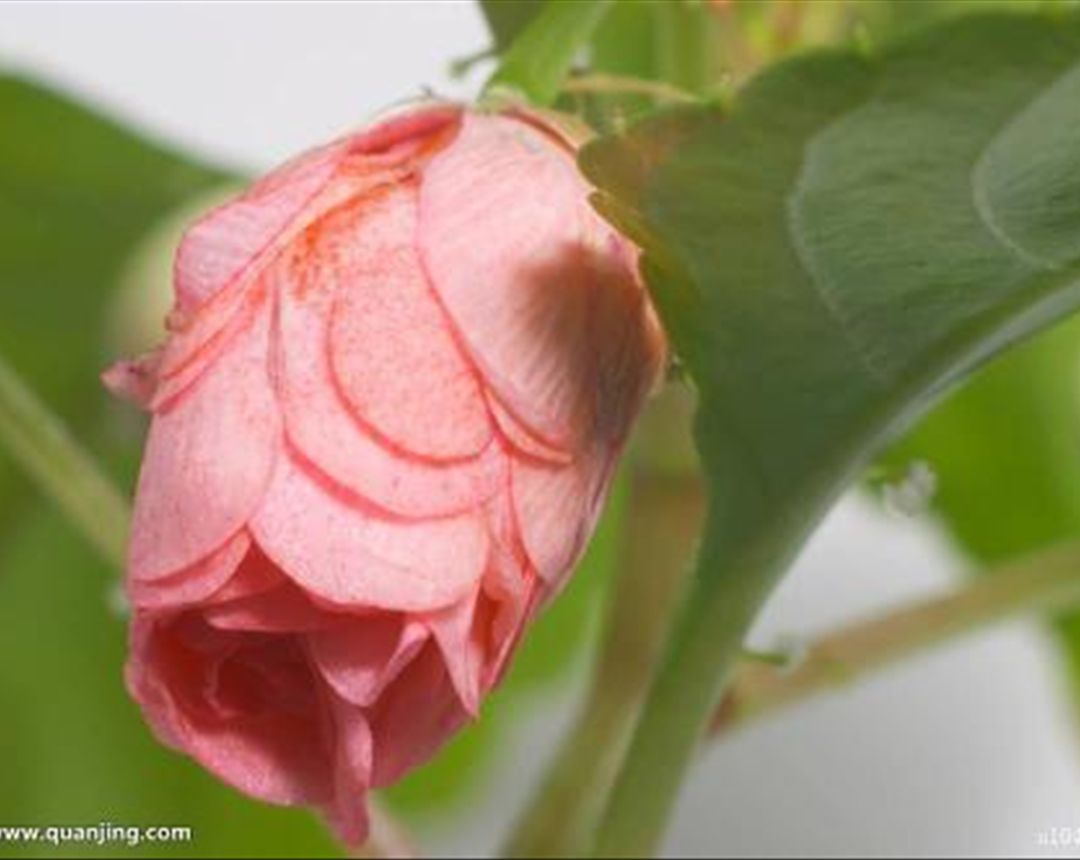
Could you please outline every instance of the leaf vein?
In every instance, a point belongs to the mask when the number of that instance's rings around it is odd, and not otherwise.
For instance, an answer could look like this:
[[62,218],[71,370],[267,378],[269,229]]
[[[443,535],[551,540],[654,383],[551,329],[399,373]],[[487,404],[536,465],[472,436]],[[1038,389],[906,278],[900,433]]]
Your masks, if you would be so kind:
[[1048,257],[1031,251],[1011,235],[1001,221],[989,196],[986,177],[987,167],[987,157],[999,140],[1016,127],[1036,104],[1056,88],[1058,84],[1077,70],[1080,66],[1074,63],[1032,94],[1010,116],[987,141],[980,151],[971,171],[972,196],[974,208],[981,222],[999,245],[1023,262],[1037,270],[1056,271],[1062,268],[1062,264]]

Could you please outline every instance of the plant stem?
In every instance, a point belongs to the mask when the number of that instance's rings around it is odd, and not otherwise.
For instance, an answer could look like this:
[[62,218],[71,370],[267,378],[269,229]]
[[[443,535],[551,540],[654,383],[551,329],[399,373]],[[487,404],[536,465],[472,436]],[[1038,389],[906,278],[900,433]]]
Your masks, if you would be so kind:
[[704,495],[699,477],[693,474],[678,476],[656,475],[638,467],[632,476],[618,578],[612,587],[604,640],[593,671],[592,685],[575,727],[569,732],[537,794],[502,852],[503,856],[553,857],[581,856],[586,849],[616,773],[653,674],[682,576],[702,518]]
[[761,663],[741,665],[712,720],[712,737],[723,736],[735,728],[826,691],[848,685],[870,673],[992,623],[1025,613],[1068,608],[1080,603],[1080,543],[1072,543],[1051,549],[985,574],[947,595],[932,598],[869,620],[856,623],[824,636],[811,646],[796,666],[783,670]]
[[663,102],[674,102],[683,103],[697,101],[697,96],[672,84],[657,80],[650,80],[620,75],[601,73],[589,73],[570,77],[563,86],[564,92],[573,93],[627,94],[648,96]]
[[727,506],[712,501],[696,570],[668,639],[665,656],[647,694],[646,702],[591,847],[596,857],[639,857],[654,854],[683,781],[724,686],[740,654],[744,635],[789,560],[789,549],[796,544],[783,525],[755,536],[729,531],[728,526],[744,517],[726,518]]
[[123,567],[129,517],[127,504],[113,484],[57,417],[33,393],[6,362],[0,356],[0,438],[46,496],[52,499],[109,563],[118,567]]
[[679,3],[660,3],[654,7],[657,72],[660,78],[684,92],[702,94],[709,90],[716,81],[715,68],[720,45],[716,37],[717,20],[715,15],[705,4]]
[[542,10],[517,37],[504,53],[486,89],[489,95],[507,91],[517,98],[523,98],[538,106],[550,105],[556,98],[581,48],[586,45],[608,9],[613,0],[549,0]]

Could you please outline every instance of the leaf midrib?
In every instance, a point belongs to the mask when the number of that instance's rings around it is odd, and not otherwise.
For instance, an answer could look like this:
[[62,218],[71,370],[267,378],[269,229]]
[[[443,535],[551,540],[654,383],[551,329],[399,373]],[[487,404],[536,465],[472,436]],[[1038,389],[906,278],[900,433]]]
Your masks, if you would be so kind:
[[1069,65],[1044,86],[1025,100],[1024,104],[1005,121],[981,149],[971,171],[972,195],[975,209],[981,221],[1000,246],[1013,253],[1016,258],[1038,270],[1051,272],[1064,269],[1069,262],[1058,262],[1031,251],[1011,235],[999,221],[987,191],[985,175],[988,155],[999,141],[1021,122],[1044,98],[1048,98],[1064,81],[1080,69],[1080,60]]
[[[829,318],[835,321],[837,330],[853,357],[865,372],[865,377],[872,387],[881,391],[887,390],[896,380],[898,372],[883,366],[873,349],[866,344],[867,337],[843,307],[843,302],[832,299],[833,290],[821,282],[825,280],[815,269],[804,232],[799,229],[795,208],[804,191],[813,149],[819,140],[855,113],[881,101],[879,94],[881,84],[880,71],[888,57],[876,57],[872,72],[878,79],[868,94],[834,117],[808,138],[802,149],[799,168],[790,190],[784,197],[784,210],[789,248],[799,262],[802,273],[812,295]],[[1080,62],[1073,62],[1024,100],[982,145],[970,171],[972,207],[980,223],[994,242],[1010,256],[1030,270],[1031,274],[1061,272],[1070,267],[1068,262],[1059,263],[1028,251],[999,224],[985,188],[985,181],[982,177],[987,155],[999,140],[1027,115],[1039,101],[1046,97],[1066,78],[1080,68]],[[905,363],[899,366],[902,373]]]

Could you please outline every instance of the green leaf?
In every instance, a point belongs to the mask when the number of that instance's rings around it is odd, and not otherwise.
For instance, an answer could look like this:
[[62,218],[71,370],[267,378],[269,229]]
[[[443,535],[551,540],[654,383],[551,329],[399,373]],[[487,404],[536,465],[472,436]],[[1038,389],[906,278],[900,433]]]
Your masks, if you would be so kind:
[[[0,113],[4,118],[4,132],[0,137],[0,232],[5,237],[0,246],[0,352],[31,386],[71,427],[82,428],[101,415],[104,402],[98,376],[108,358],[103,344],[106,312],[117,274],[149,224],[189,196],[221,181],[224,176],[131,135],[117,126],[36,85],[16,77],[0,76]],[[0,535],[3,529],[4,511],[28,489],[6,456],[0,455]]]
[[653,5],[656,46],[656,63],[661,78],[690,92],[704,93],[718,77],[716,65],[719,45],[719,15],[705,3],[664,2]]
[[940,393],[998,351],[1075,309],[1080,295],[1080,17],[1019,15],[972,16],[921,32],[871,55],[850,51],[815,52],[775,67],[750,83],[728,115],[695,108],[586,149],[582,165],[603,192],[599,204],[616,222],[631,230],[645,247],[644,271],[674,342],[700,392],[697,441],[711,486],[711,513],[696,577],[612,799],[597,847],[602,854],[640,853],[654,848],[697,740],[746,631],[763,599],[833,499],[887,440],[924,412]]
[[[942,403],[888,451],[880,462],[894,472],[915,460],[928,461],[939,479],[932,509],[958,546],[977,562],[976,570],[995,569],[999,562],[1080,535],[1080,444],[1080,321],[1069,321],[1034,339],[985,368]],[[938,1],[914,5],[894,0],[865,10],[876,31],[910,26],[912,16],[918,21],[955,11],[955,4]],[[1061,615],[1055,626],[1069,662],[1075,700],[1080,707],[1080,612]],[[1025,0],[1013,0],[1014,5],[1024,5]]]
[[585,46],[608,10],[612,0],[561,0],[547,3],[516,36],[504,52],[499,65],[488,86],[492,92],[508,91],[541,106],[553,103],[580,50]]
[[544,6],[546,0],[481,0],[480,6],[493,37],[496,51],[501,53],[533,19]]
[[[715,38],[718,25],[717,16],[703,4],[676,2],[665,0],[639,0],[615,3],[596,30],[591,40],[587,68],[589,72],[614,75],[629,80],[671,84],[675,91],[687,94],[705,92],[715,85],[719,71],[715,67],[720,54],[720,44]],[[585,101],[587,118],[600,130],[616,129],[658,107],[657,97],[641,93],[594,92]]]
[[[244,799],[193,764],[156,743],[123,688],[124,623],[117,610],[117,572],[105,569],[92,550],[51,507],[33,493],[2,450],[0,470],[0,648],[13,658],[0,663],[0,730],[5,738],[5,765],[0,771],[0,805],[7,823],[34,825],[91,825],[106,820],[119,825],[177,824],[195,828],[191,845],[139,845],[144,854],[327,856],[337,850],[315,818],[301,811],[284,812]],[[185,201],[224,180],[224,175],[151,143],[27,80],[0,77],[0,112],[5,118],[0,142],[0,312],[0,351],[97,454],[114,466],[113,475],[129,485],[142,430],[116,421],[121,410],[110,406],[97,378],[109,357],[105,342],[118,276],[149,227]],[[0,845],[2,854],[54,856],[54,845]],[[64,855],[115,855],[118,846],[64,845]]]

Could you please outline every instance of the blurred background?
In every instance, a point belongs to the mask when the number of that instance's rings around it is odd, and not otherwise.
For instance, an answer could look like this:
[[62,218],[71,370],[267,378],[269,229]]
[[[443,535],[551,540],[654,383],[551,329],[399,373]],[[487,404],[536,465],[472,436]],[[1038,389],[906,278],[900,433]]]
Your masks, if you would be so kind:
[[[142,431],[139,417],[102,397],[96,375],[111,357],[153,344],[168,300],[169,251],[181,224],[239,181],[369,118],[393,102],[429,91],[460,98],[474,94],[490,65],[481,60],[455,76],[450,63],[482,53],[492,42],[479,5],[463,0],[346,4],[6,3],[0,7],[0,351],[129,487]],[[733,735],[703,753],[666,844],[672,856],[773,855],[1067,855],[1080,849],[1047,847],[1038,836],[1052,828],[1080,828],[1080,750],[1068,637],[1032,621],[998,626]],[[139,847],[175,856],[334,856],[337,850],[311,815],[252,804],[153,741],[121,687],[124,621],[116,578],[0,453],[0,825],[183,824],[196,830],[191,844]],[[1030,451],[1042,426],[1023,411],[1005,416],[970,408],[979,391],[957,397],[890,457],[891,468],[924,458],[936,474],[940,490],[927,509],[909,516],[889,511],[874,491],[850,495],[834,511],[767,607],[749,643],[766,651],[889,606],[948,588],[977,564],[1080,529],[1080,510],[1054,496]],[[580,702],[605,578],[618,560],[622,500],[618,495],[572,589],[534,632],[508,681],[473,729],[388,797],[430,854],[450,857],[492,852],[521,807]],[[876,37],[966,4],[936,2],[850,3],[808,2],[712,4],[718,49],[717,86],[731,87],[761,61],[816,41]],[[1055,351],[1052,384],[1076,393],[1073,326],[975,384],[996,393]],[[55,854],[49,846],[0,847],[0,855]],[[957,464],[942,455],[951,447],[971,455]],[[94,850],[69,844],[65,855]]]

